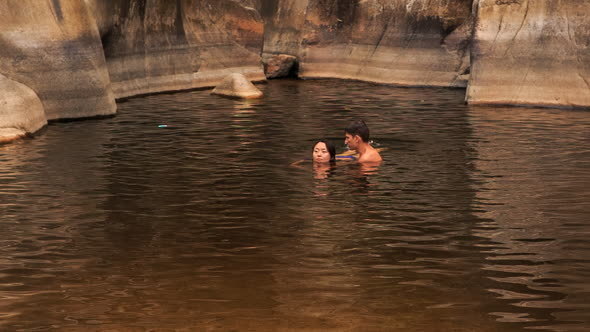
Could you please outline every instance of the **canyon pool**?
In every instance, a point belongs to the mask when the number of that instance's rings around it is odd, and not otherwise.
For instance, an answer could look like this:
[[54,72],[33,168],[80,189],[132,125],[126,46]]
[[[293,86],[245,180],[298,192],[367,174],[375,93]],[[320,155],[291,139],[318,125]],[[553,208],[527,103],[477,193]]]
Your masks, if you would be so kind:
[[[464,89],[400,88],[360,82],[327,80],[278,80],[258,85],[266,97],[256,100],[234,100],[210,95],[208,90],[136,97],[119,103],[116,118],[53,123],[33,137],[0,146],[0,330],[221,331],[518,331],[523,330],[590,331],[590,112],[581,110],[469,106],[464,104]],[[344,151],[343,128],[356,117],[367,121],[375,145],[383,148],[384,163],[378,167],[362,167],[352,162],[340,162],[333,167],[289,166],[292,162],[310,156],[314,138],[334,139],[338,152]]]

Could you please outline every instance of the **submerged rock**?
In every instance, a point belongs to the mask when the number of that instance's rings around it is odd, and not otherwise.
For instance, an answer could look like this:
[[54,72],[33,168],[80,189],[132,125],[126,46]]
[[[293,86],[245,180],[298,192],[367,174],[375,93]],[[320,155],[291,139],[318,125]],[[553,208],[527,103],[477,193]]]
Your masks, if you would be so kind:
[[265,74],[267,79],[285,77],[289,76],[295,64],[296,64],[297,58],[294,56],[286,54],[280,54],[276,55],[273,55],[263,59]]
[[263,96],[263,93],[258,89],[242,74],[236,73],[227,76],[211,93],[213,94],[237,98],[244,98],[248,99],[253,98],[258,98]]
[[26,135],[35,132],[47,124],[47,122],[42,104],[36,93],[26,86],[18,82],[11,80],[0,74],[0,143],[10,141]]

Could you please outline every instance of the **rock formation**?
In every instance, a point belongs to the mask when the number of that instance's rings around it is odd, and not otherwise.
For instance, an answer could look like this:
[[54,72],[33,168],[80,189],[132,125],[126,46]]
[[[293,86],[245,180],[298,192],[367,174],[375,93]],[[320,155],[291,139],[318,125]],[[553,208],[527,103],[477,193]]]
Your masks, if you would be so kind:
[[[250,81],[265,80],[261,59],[269,66],[274,59],[295,57],[299,67],[298,76],[305,78],[319,77],[353,79],[409,86],[468,87],[466,99],[470,103],[590,107],[590,2],[584,0],[214,0],[0,0],[0,71],[6,84],[19,87],[1,95],[3,101],[32,100],[29,88],[40,100],[47,120],[90,117],[113,114],[116,110],[115,99],[147,93],[215,86],[231,73],[243,73]],[[5,128],[21,128],[20,111],[3,111],[6,116],[1,125]],[[25,133],[39,126],[39,120],[33,120]]]
[[266,78],[275,78],[286,77],[290,75],[294,68],[297,64],[297,59],[295,56],[284,54],[280,54],[276,55],[271,55],[266,58],[263,58],[264,69]]
[[86,0],[96,13],[97,23],[100,28],[104,50],[114,91],[117,98],[156,92],[214,86],[230,73],[239,72],[244,74],[251,80],[265,80],[260,60],[263,38],[263,23],[251,0],[242,1],[230,0],[116,0],[110,1]]
[[0,143],[12,140],[35,132],[47,124],[43,107],[41,102],[33,90],[18,82],[11,80],[0,74]]
[[472,51],[473,64],[466,98],[469,103],[562,106],[590,106],[590,20],[587,15],[590,11],[590,1],[584,0],[557,1],[553,0],[480,0],[476,5],[475,12],[477,20]]
[[471,1],[421,0],[408,1],[400,0],[381,1],[377,0],[338,0],[334,1],[320,0],[280,0],[275,3],[268,1],[262,3],[262,11],[265,17],[271,17],[266,25],[264,55],[282,53],[292,54],[299,58],[299,76],[304,78],[325,77],[353,79],[408,86],[461,86],[460,77],[468,66],[468,43],[471,31],[470,26]]
[[69,1],[5,0],[0,2],[0,74],[25,85],[34,91],[42,102],[47,119],[82,118],[115,113],[116,107],[110,87],[110,83],[97,28],[84,3],[80,1]]
[[242,74],[236,73],[227,76],[212,92],[212,94],[220,95],[229,97],[249,99],[262,97],[263,93],[259,90]]

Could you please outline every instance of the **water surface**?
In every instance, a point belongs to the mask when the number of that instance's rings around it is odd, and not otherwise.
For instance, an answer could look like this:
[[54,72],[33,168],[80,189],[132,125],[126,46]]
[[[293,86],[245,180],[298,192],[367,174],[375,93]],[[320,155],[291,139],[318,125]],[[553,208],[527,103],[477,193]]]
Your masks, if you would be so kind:
[[[209,95],[205,90],[134,98],[120,104],[115,118],[52,124],[35,137],[0,147],[0,330],[116,330],[169,329],[237,331],[291,330],[508,331],[528,330],[579,331],[590,330],[590,113],[586,111],[465,106],[462,90],[397,88],[358,82],[281,80],[259,85],[266,95],[261,100],[239,101]],[[314,138],[329,137],[343,150],[343,127],[359,116],[369,124],[375,144],[386,149],[382,154],[386,162],[374,169],[344,162],[330,168],[290,167],[291,162],[309,156]]]

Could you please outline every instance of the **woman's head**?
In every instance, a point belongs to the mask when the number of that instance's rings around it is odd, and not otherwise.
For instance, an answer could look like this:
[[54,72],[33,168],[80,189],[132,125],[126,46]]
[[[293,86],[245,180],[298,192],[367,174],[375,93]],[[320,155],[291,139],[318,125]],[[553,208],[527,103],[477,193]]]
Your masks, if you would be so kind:
[[312,158],[313,162],[320,163],[325,163],[334,162],[336,157],[335,149],[334,145],[330,142],[326,140],[317,140],[313,147],[312,154]]

